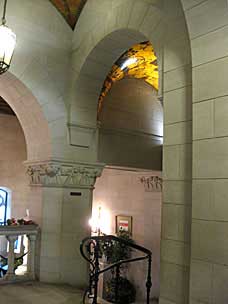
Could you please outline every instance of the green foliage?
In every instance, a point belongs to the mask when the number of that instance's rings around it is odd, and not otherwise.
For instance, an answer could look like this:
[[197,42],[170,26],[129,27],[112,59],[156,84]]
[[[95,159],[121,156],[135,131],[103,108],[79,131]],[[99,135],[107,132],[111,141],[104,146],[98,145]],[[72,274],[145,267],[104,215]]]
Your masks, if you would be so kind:
[[122,277],[119,278],[118,291],[118,295],[117,302],[115,298],[116,282],[116,278],[113,278],[106,282],[105,287],[105,299],[110,302],[113,303],[123,304],[127,304],[135,302],[136,294],[136,290],[132,283],[127,279]]
[[15,262],[14,266],[15,264],[15,268],[16,270],[19,266],[23,265],[23,257],[22,257],[15,259],[15,260],[14,264]]
[[[117,241],[113,240],[109,242],[103,242],[101,245],[101,250],[105,257],[107,258],[107,262],[111,264],[119,261],[122,260],[130,258],[132,249],[126,245]],[[123,239],[129,242],[134,243],[134,242],[130,237],[128,233],[124,232],[120,232],[118,235],[118,237]]]
[[[104,284],[105,284],[104,292],[105,290],[104,299],[112,303],[125,304],[134,303],[136,295],[136,290],[133,284],[127,279],[123,276],[123,272],[124,268],[126,269],[127,265],[124,266],[122,265],[120,269],[121,270],[119,279],[118,284],[118,298],[116,303],[115,300],[116,282],[115,269],[112,270],[112,278],[108,279]],[[113,240],[110,242],[105,242],[101,243],[101,250],[106,258],[108,263],[111,264],[115,263],[121,260],[129,259],[131,256],[132,248],[118,241]],[[130,237],[128,233],[124,232],[119,232],[118,237],[131,243],[135,243]]]

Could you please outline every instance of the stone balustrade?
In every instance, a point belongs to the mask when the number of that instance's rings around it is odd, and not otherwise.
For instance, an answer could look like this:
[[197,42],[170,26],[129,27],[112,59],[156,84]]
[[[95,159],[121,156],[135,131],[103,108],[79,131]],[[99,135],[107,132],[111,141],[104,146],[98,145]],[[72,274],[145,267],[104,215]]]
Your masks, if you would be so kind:
[[[8,267],[7,272],[0,280],[0,284],[8,281],[27,280],[35,280],[35,266],[36,244],[39,232],[39,227],[36,225],[19,225],[17,226],[0,226],[0,233],[1,239],[6,241],[5,252],[0,252],[0,254],[6,258]],[[27,271],[22,275],[16,275],[15,270],[15,263],[16,259],[25,254],[26,254],[27,258]],[[27,236],[28,242],[28,250],[27,255],[25,251],[18,252],[20,253],[15,253],[15,243],[19,236]],[[6,238],[2,238],[3,235]],[[23,248],[23,243],[22,246]]]

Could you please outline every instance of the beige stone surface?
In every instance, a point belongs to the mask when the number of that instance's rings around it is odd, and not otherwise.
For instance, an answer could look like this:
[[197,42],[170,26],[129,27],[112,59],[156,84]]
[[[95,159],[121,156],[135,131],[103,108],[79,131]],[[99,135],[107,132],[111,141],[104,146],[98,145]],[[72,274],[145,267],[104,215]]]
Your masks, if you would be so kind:
[[[216,98],[214,97],[219,97],[227,95],[228,91],[226,84],[227,73],[228,59],[226,56],[225,58],[219,59],[206,64],[201,65],[197,67],[193,68],[193,83],[197,84],[193,89],[193,102],[196,102]],[[203,76],[207,74],[207,77]]]
[[[109,234],[115,234],[116,230],[116,224],[115,219],[116,215],[127,215],[132,216],[133,230],[132,238],[136,243],[145,247],[152,251],[152,277],[153,285],[151,293],[151,297],[159,297],[160,250],[161,218],[161,192],[146,191],[143,184],[139,180],[143,177],[148,178],[152,176],[160,176],[161,172],[151,171],[131,171],[127,169],[118,170],[118,168],[108,168],[103,171],[102,176],[96,181],[93,199],[93,212],[97,215],[99,206],[101,207],[102,232]],[[145,301],[145,291],[146,263],[141,262],[130,265],[129,279],[133,282],[137,290],[137,301]]]
[[180,178],[180,148],[177,144],[177,146],[167,146],[163,147],[163,153],[164,151],[163,158],[163,178],[166,180],[179,180]]
[[188,181],[176,181],[166,180],[164,181],[163,182],[163,189],[162,193],[163,197],[163,202],[165,203],[178,204],[187,204],[191,205],[191,196],[188,194],[191,193],[191,181],[187,182]]
[[194,6],[198,6],[199,5],[206,0],[183,0],[181,1],[183,6],[184,10],[188,10],[194,7]]
[[163,156],[163,176],[165,180],[191,180],[191,171],[192,149],[191,144],[185,144],[183,145],[164,146],[163,149],[164,153]]
[[172,263],[163,262],[161,266],[161,287],[160,298],[159,303],[180,303],[187,304],[188,302],[188,287],[189,289],[188,283],[189,285],[188,276],[188,271],[189,271],[188,267],[184,266],[177,265]]
[[8,304],[12,304],[16,302],[22,304],[22,303],[31,304],[38,304],[42,303],[49,304],[82,304],[82,291],[76,289],[72,287],[65,285],[52,285],[35,282],[31,283],[29,282],[27,283],[21,283],[1,286],[1,301]]
[[215,130],[214,130],[216,138],[217,137],[227,136],[228,134],[228,119],[226,114],[227,114],[228,101],[227,97],[222,97],[214,100],[214,126]]
[[167,204],[163,204],[162,213],[162,239],[186,242],[186,243],[189,242],[190,234],[190,220],[191,222],[190,213],[190,209],[192,209],[188,206],[180,205]]
[[[227,265],[228,261],[228,254],[227,256],[228,249],[228,245],[227,230],[228,224],[227,222],[209,221],[204,221],[195,219],[192,223],[192,258],[201,260],[221,265]],[[217,242],[215,247],[215,239]],[[205,237],[209,235],[211,237]]]
[[182,37],[172,41],[169,41],[167,46],[166,44],[164,47],[164,72],[165,72],[179,68],[187,65],[191,63],[191,58],[189,44],[189,39],[187,35],[182,36]]
[[191,143],[192,139],[192,122],[190,121],[186,121],[188,122],[182,122],[166,125],[164,129],[164,145],[166,146],[177,145],[181,145],[189,143]]
[[[87,267],[80,254],[79,249],[80,243],[82,239],[90,234],[88,222],[91,215],[91,189],[77,189],[71,188],[67,189],[59,188],[45,188],[44,192],[43,211],[43,217],[41,243],[40,263],[41,267],[39,275],[42,282],[67,283],[76,286],[85,286],[87,282]],[[83,196],[72,196],[70,192],[80,192]],[[72,271],[72,269],[77,269],[77,271]]]
[[203,1],[194,7],[186,11],[186,16],[188,23],[190,38],[194,38],[201,35],[201,36],[224,26],[228,24],[227,18],[228,14],[227,9],[227,2],[224,0],[218,0],[216,1],[210,0],[206,1]]
[[227,191],[228,183],[227,179],[219,179],[215,180],[195,180],[193,183],[193,198],[192,215],[194,219],[210,220],[221,221],[228,221],[227,203],[228,195]]
[[211,101],[208,101],[197,103],[193,105],[193,138],[194,140],[199,139],[212,138],[214,135],[214,100],[209,100]]
[[[222,58],[227,56],[228,54],[228,43],[227,36],[228,26],[223,27],[209,33],[192,40],[192,54],[193,66],[196,66],[211,61],[219,59],[217,58]],[[219,49],[218,47],[219,44]]]
[[213,285],[212,280],[213,282],[213,265],[209,263],[196,260],[192,262],[191,267],[192,276],[194,276],[195,280],[193,281],[192,279],[190,288],[191,290],[191,294],[195,296],[193,297],[205,303],[210,303],[211,296],[213,291],[212,287]]
[[190,259],[189,252],[189,245],[186,244],[186,243],[179,241],[174,241],[170,240],[166,239],[168,240],[163,240],[161,246],[161,260],[178,265],[189,266]]
[[207,1],[196,1],[195,6],[191,8],[194,1],[183,1],[185,9],[191,40],[193,61],[193,101],[197,102],[193,107],[193,136],[195,140],[193,144],[193,176],[192,227],[192,253],[190,287],[190,303],[227,303],[226,292],[222,283],[226,281],[227,249],[226,235],[227,217],[226,203],[227,191],[227,157],[226,153],[227,137],[226,97],[227,93],[226,77],[227,53],[227,42],[226,38],[227,24],[227,1]]
[[192,73],[191,66],[189,65],[184,65],[186,66],[182,66],[176,69],[174,69],[165,73],[164,74],[164,92],[172,91],[173,90],[183,88],[192,84]]
[[126,78],[116,82],[103,100],[103,107],[99,117],[101,122],[101,128],[110,129],[122,129],[139,133],[142,133],[158,135],[162,136],[163,126],[163,109],[161,103],[158,99],[157,92],[153,87],[141,79]]
[[228,299],[227,290],[227,286],[226,284],[228,276],[228,267],[223,265],[213,265],[213,296],[212,298],[214,303],[219,303],[223,304],[227,303]]
[[228,178],[227,168],[228,170],[228,160],[227,156],[228,138],[224,136],[224,138],[207,139],[194,142],[193,149],[193,171],[194,177],[201,178]]
[[192,116],[192,87],[190,86],[186,86],[188,87],[185,87],[167,92],[164,93],[164,115],[165,123],[168,124],[174,123],[182,121],[187,121],[191,120]]

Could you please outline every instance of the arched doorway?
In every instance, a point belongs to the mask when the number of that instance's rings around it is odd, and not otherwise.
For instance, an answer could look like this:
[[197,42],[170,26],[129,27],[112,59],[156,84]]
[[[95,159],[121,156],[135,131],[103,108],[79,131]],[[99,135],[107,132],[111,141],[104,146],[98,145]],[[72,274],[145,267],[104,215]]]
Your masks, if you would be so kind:
[[[155,300],[159,298],[160,247],[161,229],[161,185],[154,180],[161,181],[162,155],[163,131],[163,108],[158,96],[158,74],[157,57],[150,42],[144,41],[130,47],[115,63],[106,79],[99,99],[98,112],[99,133],[98,160],[106,165],[101,176],[97,181],[95,185],[93,203],[93,216],[94,222],[98,222],[97,218],[100,210],[100,233],[119,234],[117,225],[119,218],[125,223],[129,219],[131,223],[130,231],[123,231],[138,244],[145,247],[153,252],[152,270],[153,284],[150,297]],[[129,266],[123,275],[136,287],[136,299],[140,302],[145,301],[145,282],[146,264],[142,263],[137,263]],[[106,277],[103,288],[103,297],[107,297],[105,291],[109,281]]]
[[13,75],[8,72],[1,76],[0,89],[0,95],[9,105],[12,109],[16,115],[19,121],[24,133],[26,143],[27,155],[26,160],[31,161],[38,160],[49,159],[51,155],[51,142],[48,125],[43,113],[39,104],[35,98],[30,91],[26,88],[24,84]]
[[31,162],[49,159],[51,152],[51,143],[49,135],[48,126],[47,122],[38,103],[29,90],[16,77],[9,73],[7,73],[1,76],[0,89],[0,97],[1,95],[0,107],[1,157],[0,184],[4,187],[11,189],[11,215],[17,219],[22,218],[26,215],[26,209],[29,209],[31,215],[36,222],[40,224],[42,216],[42,194],[41,189],[30,188],[25,163],[27,161]]
[[[134,44],[146,40],[150,40],[158,56],[161,83],[160,87],[164,106],[164,136],[163,159],[163,197],[162,220],[161,263],[161,284],[160,301],[170,301],[174,303],[188,302],[190,254],[191,216],[191,179],[192,153],[191,149],[192,139],[191,129],[192,109],[191,76],[191,55],[188,34],[184,15],[180,1],[175,1],[173,7],[160,1],[152,4],[144,2],[132,3],[131,11],[127,4],[120,4],[113,8],[109,15],[99,11],[102,22],[97,24],[97,15],[91,11],[91,7],[87,4],[76,28],[74,38],[73,61],[73,72],[71,89],[69,99],[71,105],[69,123],[70,132],[82,130],[88,134],[88,141],[84,148],[87,154],[87,160],[93,161],[97,159],[97,137],[96,114],[97,103],[104,80],[114,62],[123,52]],[[86,40],[82,42],[79,32],[90,33]],[[80,138],[75,138],[75,145],[80,147]],[[90,24],[86,24],[85,17],[90,16]]]

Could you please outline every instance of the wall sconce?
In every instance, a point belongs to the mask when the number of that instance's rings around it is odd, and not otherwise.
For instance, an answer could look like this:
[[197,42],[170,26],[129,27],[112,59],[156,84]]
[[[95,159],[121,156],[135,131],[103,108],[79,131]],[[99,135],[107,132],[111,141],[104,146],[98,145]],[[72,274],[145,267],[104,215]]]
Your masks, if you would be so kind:
[[99,206],[98,211],[98,213],[97,214],[93,214],[91,219],[89,220],[89,224],[91,228],[91,232],[94,234],[97,234],[99,237],[101,234],[101,206]]
[[90,220],[89,221],[89,226],[90,224],[92,234],[98,235],[98,236],[111,233],[111,227],[110,229],[111,223],[110,212],[109,212],[100,206],[97,208],[93,208],[92,216]]
[[8,70],[10,66],[16,43],[16,36],[11,29],[6,26],[6,12],[7,0],[5,0],[4,3],[3,15],[2,19],[2,23],[0,26],[0,74],[2,74]]

